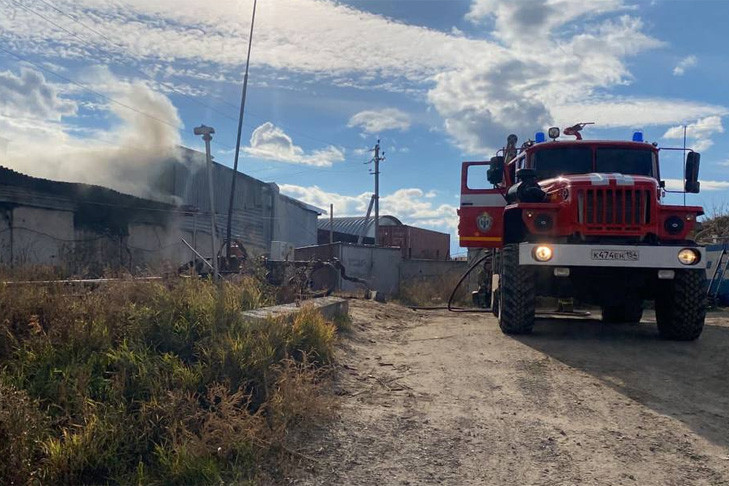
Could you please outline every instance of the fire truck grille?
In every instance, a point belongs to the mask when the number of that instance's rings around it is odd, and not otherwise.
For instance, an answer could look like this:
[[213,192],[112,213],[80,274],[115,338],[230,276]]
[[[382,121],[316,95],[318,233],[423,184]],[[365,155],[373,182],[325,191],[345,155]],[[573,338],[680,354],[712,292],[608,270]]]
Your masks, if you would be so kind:
[[647,190],[625,189],[609,189],[592,189],[580,190],[577,195],[578,205],[578,223],[590,226],[620,226],[621,228],[642,226],[650,223],[651,203],[651,193]]

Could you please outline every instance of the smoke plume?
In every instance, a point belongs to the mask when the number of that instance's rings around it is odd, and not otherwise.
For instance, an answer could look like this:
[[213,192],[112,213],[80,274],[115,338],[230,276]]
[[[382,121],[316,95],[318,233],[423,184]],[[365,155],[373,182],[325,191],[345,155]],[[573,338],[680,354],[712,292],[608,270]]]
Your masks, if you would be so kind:
[[[48,82],[40,73],[34,71],[31,82],[0,83],[0,129],[9,141],[4,155],[0,152],[0,164],[29,175],[56,180],[100,185],[145,198],[165,199],[155,187],[163,170],[179,156],[181,121],[176,108],[166,96],[139,82],[131,83],[120,81],[107,71],[95,73],[94,88],[108,96],[101,105],[58,97],[59,87]],[[98,114],[109,114],[109,128],[83,127],[77,122],[83,122],[82,109]],[[42,108],[30,114],[22,100],[32,100]],[[64,123],[64,117],[76,116],[75,124]],[[17,79],[30,78],[25,69]],[[3,79],[7,79],[14,74],[6,72]]]

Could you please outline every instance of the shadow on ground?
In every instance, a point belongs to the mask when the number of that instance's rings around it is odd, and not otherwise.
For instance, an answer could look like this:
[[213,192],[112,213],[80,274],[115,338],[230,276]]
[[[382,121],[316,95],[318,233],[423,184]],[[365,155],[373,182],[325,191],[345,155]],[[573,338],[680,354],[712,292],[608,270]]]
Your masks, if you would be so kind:
[[640,325],[606,325],[595,319],[538,319],[533,335],[517,338],[521,342],[574,368],[589,373],[626,396],[658,412],[679,419],[700,435],[720,446],[729,447],[729,318],[709,314],[703,335],[696,342],[673,342],[659,339],[652,315],[647,315]]

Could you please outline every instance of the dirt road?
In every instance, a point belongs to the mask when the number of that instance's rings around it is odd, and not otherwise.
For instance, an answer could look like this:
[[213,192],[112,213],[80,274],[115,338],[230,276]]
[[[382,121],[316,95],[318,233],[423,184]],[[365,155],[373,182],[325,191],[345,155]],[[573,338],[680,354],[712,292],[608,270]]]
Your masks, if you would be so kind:
[[710,314],[704,335],[694,344],[660,341],[651,314],[639,325],[603,325],[597,320],[540,319],[532,336],[515,338],[502,335],[492,315],[417,312],[392,304],[352,301],[353,331],[342,340],[336,386],[342,402],[335,421],[308,443],[305,452],[318,461],[292,484],[395,485],[445,484],[452,485],[506,485],[547,484],[708,485],[729,484],[729,314]]

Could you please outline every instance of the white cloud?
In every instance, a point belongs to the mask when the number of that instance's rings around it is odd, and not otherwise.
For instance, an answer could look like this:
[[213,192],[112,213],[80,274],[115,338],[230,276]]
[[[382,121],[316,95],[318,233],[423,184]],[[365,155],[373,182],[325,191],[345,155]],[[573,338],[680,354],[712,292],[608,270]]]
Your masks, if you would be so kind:
[[435,77],[436,86],[428,92],[428,100],[444,119],[446,131],[463,150],[470,153],[482,153],[490,151],[489,147],[498,147],[508,133],[528,127],[541,126],[549,122],[549,113],[545,105],[536,98],[528,96],[525,84],[539,74],[540,67],[517,60],[510,60],[495,66],[491,64],[481,65],[441,74]]
[[[509,59],[497,62],[472,62],[462,68],[437,75],[436,84],[428,93],[428,100],[445,120],[444,127],[457,145],[467,152],[482,155],[500,147],[508,133],[530,133],[557,120],[571,124],[581,120],[593,121],[597,110],[602,110],[610,124],[617,126],[635,126],[635,121],[630,115],[636,111],[635,105],[653,109],[653,104],[644,100],[622,99],[620,104],[612,107],[601,93],[612,86],[630,83],[632,79],[625,62],[628,57],[664,45],[661,41],[644,34],[641,19],[626,15],[600,20],[599,16],[628,10],[621,1],[602,1],[577,4],[564,0],[546,0],[520,3],[507,0],[475,0],[468,18],[474,21],[493,18],[495,36],[510,54]],[[684,107],[704,115],[713,114],[725,108],[706,109],[706,105],[684,103]],[[669,114],[663,115],[664,123],[674,123],[686,116],[675,106]],[[551,46],[548,55],[534,49],[535,43]]]
[[565,25],[581,17],[593,17],[600,14],[626,8],[621,0],[594,0],[589,2],[577,3],[570,0],[535,0],[523,2],[519,2],[508,0],[473,0],[466,18],[475,23],[481,23],[487,18],[493,18],[495,22],[495,29],[498,37],[509,43],[521,43],[533,45],[535,39],[544,39],[555,29]]
[[674,76],[682,76],[685,72],[688,69],[696,66],[698,62],[696,55],[689,55],[680,60],[674,68],[673,73]]
[[[433,200],[433,194],[418,188],[404,188],[380,197],[380,214],[397,216],[404,223],[451,232],[457,227],[457,220],[456,207],[448,204],[436,204]],[[371,197],[371,193],[364,193],[357,195],[345,195],[337,193],[324,191],[319,186],[302,186],[287,184],[280,184],[281,192],[318,207],[326,207],[330,204],[334,204],[335,213],[339,216],[361,216],[365,214]]]
[[332,146],[328,146],[323,149],[315,150],[308,154],[300,147],[294,144],[293,139],[281,129],[270,122],[265,122],[254,130],[250,139],[250,146],[242,149],[248,154],[254,157],[281,162],[314,166],[329,167],[334,163],[345,160],[344,149]]
[[[697,120],[697,121],[686,125],[686,134],[690,147],[697,151],[702,151],[710,148],[713,144],[711,138],[714,134],[723,133],[724,129],[721,116],[708,116]],[[662,138],[670,140],[683,140],[683,125],[670,127],[664,134]]]
[[[222,0],[215,2],[215,8],[203,8],[193,0],[125,0],[123,4],[115,0],[57,0],[54,6],[81,18],[86,25],[105,34],[112,43],[75,24],[54,9],[35,3],[31,8],[55,22],[76,31],[80,38],[74,37],[21,8],[14,17],[0,15],[0,42],[21,47],[24,51],[54,59],[87,59],[121,62],[125,60],[168,63],[173,60],[176,69],[200,75],[214,71],[220,76],[237,79],[250,23],[252,0]],[[269,0],[258,4],[252,59],[253,71],[263,66],[300,73],[310,73],[344,82],[363,81],[361,76],[351,77],[346,75],[367,70],[373,75],[370,82],[376,84],[379,78],[399,78],[423,81],[442,69],[450,69],[476,56],[489,58],[502,49],[487,41],[467,39],[430,29],[401,23],[327,0]],[[367,52],[377,52],[377,63],[362,62]]]
[[58,87],[46,81],[42,73],[26,67],[21,67],[19,76],[10,71],[0,72],[0,112],[6,116],[12,116],[45,119],[59,121],[65,116],[72,116],[76,114],[78,106],[75,101],[60,97]]
[[374,134],[389,130],[394,130],[405,131],[409,129],[411,124],[411,118],[407,113],[395,108],[387,108],[379,110],[368,110],[362,111],[352,116],[348,123],[348,127],[360,127],[365,133]]
[[[581,3],[568,0],[539,0],[518,3],[511,0],[474,0],[467,18],[482,25],[494,25],[488,40],[464,37],[460,31],[449,33],[407,24],[352,8],[334,0],[269,0],[259,3],[252,57],[254,78],[263,86],[268,75],[273,82],[298,88],[324,80],[339,86],[356,86],[421,96],[427,91],[427,100],[443,120],[443,129],[464,152],[481,155],[501,145],[508,132],[530,133],[551,123],[606,120],[605,127],[679,123],[682,119],[724,114],[727,108],[687,101],[635,99],[607,99],[604,92],[633,80],[627,65],[628,57],[665,45],[645,32],[642,22],[622,0],[599,0]],[[194,0],[57,0],[53,5],[61,11],[71,12],[92,29],[102,32],[111,42],[74,23],[50,7],[35,2],[30,8],[80,35],[74,37],[21,8],[14,16],[0,15],[0,42],[23,54],[54,61],[94,59],[100,63],[133,65],[167,81],[180,76],[206,82],[205,90],[174,82],[177,89],[195,96],[219,90],[219,81],[238,80],[249,24],[252,0],[219,0],[213,8],[201,8]],[[280,152],[298,163],[311,163],[306,154],[298,154],[292,142],[290,152]],[[318,158],[334,161],[341,155],[330,146]],[[369,63],[362,53],[377,52],[377,62]],[[361,124],[365,130],[376,130],[377,122]],[[402,119],[392,129],[405,129]]]
[[[703,191],[712,191],[725,190],[729,189],[729,181],[725,181],[702,180],[700,183],[700,189]],[[684,181],[681,179],[666,179],[666,189],[670,190],[683,191],[684,187],[683,188]]]
[[598,127],[635,127],[660,126],[675,123],[683,119],[699,118],[717,114],[722,115],[728,113],[727,109],[721,106],[677,99],[599,97],[594,97],[551,107],[551,112],[555,123],[560,126],[574,123],[578,120],[594,121]]
[[[687,137],[692,138],[706,138],[716,133],[723,133],[724,129],[722,124],[721,117],[717,116],[711,116],[700,119],[695,122],[686,125],[686,129]],[[670,128],[664,133],[663,138],[672,139],[679,139],[683,137],[683,126],[675,126]]]

